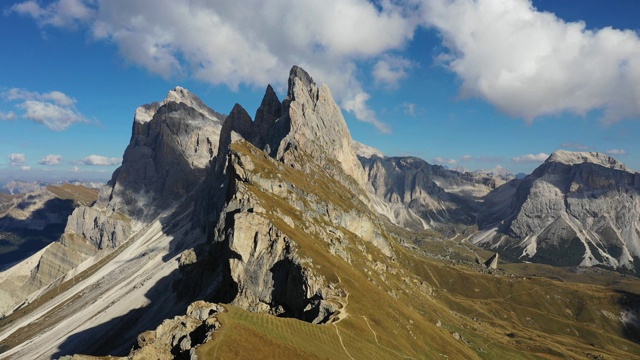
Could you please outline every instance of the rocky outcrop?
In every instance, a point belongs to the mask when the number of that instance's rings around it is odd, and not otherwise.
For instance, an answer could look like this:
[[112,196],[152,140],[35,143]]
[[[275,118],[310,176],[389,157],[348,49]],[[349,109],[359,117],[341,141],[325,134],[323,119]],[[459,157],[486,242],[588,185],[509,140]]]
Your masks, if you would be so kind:
[[[324,84],[318,87],[307,73],[295,65],[291,70],[289,77],[289,88],[287,97],[283,103],[284,119],[279,120],[289,124],[289,132],[280,142],[276,158],[290,165],[302,167],[311,162],[322,165],[325,170],[335,177],[342,178],[341,171],[353,178],[359,185],[364,186],[366,179],[356,155],[353,141],[340,109],[334,100],[328,87]],[[299,150],[304,150],[305,155],[311,157],[310,161],[299,155]]]
[[496,253],[487,260],[484,264],[488,269],[493,270],[497,270],[498,266],[498,264],[499,254]]
[[222,306],[204,301],[196,301],[189,306],[185,315],[177,316],[172,319],[166,320],[154,330],[145,331],[138,336],[138,346],[129,353],[128,359],[158,359],[193,358],[196,348],[212,339],[214,332],[220,328],[222,324],[218,321],[217,314],[227,311]]
[[[316,323],[327,322],[342,306],[344,295],[337,284],[329,283],[312,269],[310,260],[299,252],[300,240],[324,242],[337,256],[348,253],[343,248],[346,229],[369,240],[391,256],[390,246],[382,236],[380,225],[362,213],[368,209],[362,202],[359,208],[346,209],[319,195],[317,185],[309,183],[308,177],[326,181],[336,187],[335,180],[316,167],[314,173],[305,173],[278,162],[243,139],[237,138],[228,148],[225,174],[228,178],[225,189],[226,200],[210,236],[212,240],[207,256],[198,256],[198,261],[220,266],[216,271],[222,275],[219,291],[230,297],[226,299],[235,305],[253,312],[264,312],[280,316],[294,317]],[[348,190],[342,187],[342,194]],[[358,199],[352,194],[353,201]]]
[[600,265],[617,269],[637,271],[640,253],[640,174],[630,171],[620,162],[604,154],[557,151],[530,175],[521,180],[515,180],[497,189],[487,196],[478,220],[479,227],[483,231],[473,239],[475,243],[498,250],[513,257],[563,266],[589,266]]

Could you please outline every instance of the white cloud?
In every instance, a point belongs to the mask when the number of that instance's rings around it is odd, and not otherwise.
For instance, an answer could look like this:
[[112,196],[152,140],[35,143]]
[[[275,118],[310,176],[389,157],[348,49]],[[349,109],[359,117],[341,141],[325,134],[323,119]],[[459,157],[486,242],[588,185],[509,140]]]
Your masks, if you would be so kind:
[[19,153],[12,153],[8,155],[9,163],[10,166],[14,166],[15,167],[25,165],[26,161],[26,157],[25,154]]
[[625,118],[640,116],[640,93],[636,90],[640,79],[640,38],[636,31],[607,28],[589,31],[583,22],[568,23],[550,13],[536,11],[530,0],[379,0],[247,0],[242,2],[221,0],[188,0],[177,2],[169,0],[56,0],[44,5],[32,0],[13,5],[9,12],[32,17],[41,26],[73,27],[85,26],[93,40],[112,42],[127,62],[164,77],[189,77],[216,85],[224,84],[235,90],[241,84],[261,87],[270,82],[281,89],[286,83],[286,72],[294,64],[304,67],[321,83],[327,83],[344,109],[351,112],[360,120],[372,123],[384,132],[389,132],[389,126],[380,120],[367,101],[370,95],[363,86],[362,77],[370,74],[357,70],[365,63],[374,61],[370,75],[377,84],[394,87],[419,60],[398,56],[412,39],[418,26],[437,28],[448,51],[434,57],[461,78],[461,95],[482,98],[509,115],[531,121],[542,116],[568,112],[582,115],[595,110],[602,110],[604,122],[612,122]]
[[[86,24],[93,39],[112,42],[128,62],[165,77],[190,77],[216,85],[223,84],[235,90],[241,84],[263,87],[269,82],[280,88],[286,84],[286,74],[293,64],[301,65],[320,83],[327,83],[341,105],[360,120],[374,124],[380,131],[389,132],[389,126],[381,122],[366,101],[368,95],[358,78],[358,62],[376,58],[382,58],[377,74],[381,82],[391,83],[405,76],[408,60],[384,55],[389,52],[402,49],[411,39],[419,21],[405,6],[386,0],[373,3],[366,0],[256,0],[236,1],[218,0],[208,1],[192,0],[188,1],[154,0],[64,1],[75,5],[62,8],[63,0],[57,0],[46,6],[30,1],[14,5],[11,11],[33,17],[41,25],[65,26],[70,23]],[[65,20],[55,21],[56,15]]]
[[457,163],[457,160],[450,158],[436,157],[433,159],[435,164],[447,164],[452,165]]
[[515,157],[514,156],[511,160],[514,162],[519,163],[539,163],[545,161],[549,156],[550,155],[544,153],[541,153],[537,154],[526,154],[521,156]]
[[9,12],[14,12],[25,16],[29,16],[35,19],[40,26],[49,25],[67,28],[75,28],[78,24],[86,22],[95,16],[95,11],[90,5],[95,2],[91,0],[63,0],[55,1],[45,6],[41,6],[37,1],[31,0],[15,4],[9,9]]
[[72,172],[76,173],[81,172],[81,169],[77,166],[71,166],[73,167],[69,170]]
[[460,160],[463,162],[470,161],[474,159],[475,158],[471,155],[465,155],[461,156]]
[[[86,123],[90,121],[74,107],[77,100],[59,91],[53,91],[45,93],[39,93],[17,88],[13,88],[2,93],[1,96],[5,99],[11,101],[20,101],[15,107],[24,111],[21,117],[42,124],[55,131],[62,131],[66,129],[74,123]],[[6,115],[10,115],[14,120],[17,117],[14,112],[10,112]]]
[[386,55],[374,65],[372,74],[376,83],[390,88],[396,88],[399,81],[407,76],[407,70],[413,66],[412,62],[402,57]]
[[610,155],[626,155],[626,150],[622,149],[611,149],[604,152],[607,154]]
[[598,30],[587,30],[583,22],[568,23],[550,13],[537,11],[528,0],[425,0],[423,9],[426,23],[438,29],[443,37],[444,44],[450,51],[440,57],[449,69],[457,74],[462,81],[462,94],[484,99],[511,116],[525,119],[530,122],[541,116],[566,112],[583,115],[593,110],[603,109],[603,121],[610,122],[640,115],[640,94],[637,90],[637,85],[640,81],[640,39],[637,32],[629,30],[618,30],[608,27]]
[[52,130],[59,131],[63,131],[74,123],[85,122],[89,122],[86,118],[76,110],[71,108],[59,106],[58,105],[46,102],[31,100],[29,100],[17,106],[25,110],[24,118],[39,123],[43,124]]
[[104,156],[96,155],[91,155],[78,161],[81,164],[95,166],[112,166],[117,165],[121,163],[122,159],[118,158],[109,158]]
[[49,101],[53,102],[61,106],[69,107],[76,103],[76,99],[72,98],[65,94],[59,91],[53,91],[46,93],[41,93],[29,91],[24,89],[16,88],[11,88],[2,94],[5,99],[10,100],[26,100]]
[[374,125],[380,132],[385,133],[390,133],[391,131],[390,127],[386,124],[377,119],[375,112],[368,107],[366,103],[369,100],[370,96],[368,93],[361,92],[351,99],[344,102],[343,107],[346,110],[354,113],[356,117],[362,121],[370,123]]
[[62,162],[62,156],[60,155],[53,154],[49,154],[44,157],[38,161],[38,164],[50,166],[60,165]]
[[0,111],[0,120],[15,120],[16,118],[16,117],[15,113],[11,111],[7,112],[4,112]]
[[30,166],[26,165],[22,166],[21,165],[21,170],[26,171],[28,171],[32,168]]

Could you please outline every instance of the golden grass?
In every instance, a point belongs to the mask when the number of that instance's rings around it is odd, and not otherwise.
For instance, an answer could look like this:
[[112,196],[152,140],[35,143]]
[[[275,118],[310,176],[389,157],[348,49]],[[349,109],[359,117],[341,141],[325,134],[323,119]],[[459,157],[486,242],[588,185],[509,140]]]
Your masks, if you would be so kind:
[[[311,175],[276,162],[246,142],[232,143],[232,150],[249,157],[255,168],[249,175],[251,181],[240,184],[258,199],[270,221],[296,244],[296,250],[303,259],[310,259],[305,265],[348,294],[345,319],[320,325],[268,315],[252,313],[227,305],[228,312],[217,315],[221,326],[211,341],[198,348],[198,357],[204,359],[484,359],[547,359],[586,358],[588,354],[601,355],[608,359],[640,358],[640,345],[624,338],[624,324],[609,315],[621,313],[622,290],[638,294],[640,279],[592,272],[586,277],[567,271],[553,272],[553,268],[512,264],[500,265],[501,271],[493,275],[481,273],[473,263],[476,253],[486,258],[490,253],[457,241],[446,242],[435,232],[416,233],[392,227],[379,230],[390,239],[395,257],[389,258],[373,245],[342,228],[351,262],[330,254],[330,243],[316,234],[305,232],[306,225],[327,225],[328,220],[322,217],[306,218],[303,212],[291,203],[292,197],[280,197],[261,187],[260,179],[279,179],[305,207],[309,207],[312,199],[328,202],[343,210],[360,212],[363,216],[374,217],[357,195],[319,169]],[[450,260],[429,258],[430,254],[440,254],[450,252]],[[296,226],[290,226],[282,216],[290,218]],[[412,245],[409,249],[400,242]]]
[[[471,265],[477,253],[486,257],[490,254],[456,242],[439,242],[437,233],[421,234],[433,252],[453,249],[452,261],[429,259],[394,242],[395,260],[387,258],[375,247],[343,229],[349,243],[351,263],[329,253],[327,242],[303,231],[305,222],[326,220],[304,218],[303,214],[285,199],[263,190],[256,184],[243,184],[260,200],[272,222],[298,245],[298,251],[301,256],[312,260],[312,268],[329,282],[335,282],[348,294],[347,317],[336,324],[314,325],[295,320],[250,313],[235,309],[219,317],[224,330],[199,351],[206,356],[225,354],[230,357],[279,358],[282,354],[291,353],[292,357],[362,359],[414,358],[496,359],[585,358],[588,353],[615,358],[627,358],[640,355],[640,345],[623,338],[623,324],[605,316],[604,312],[619,313],[620,294],[613,289],[591,284],[569,283],[543,278],[518,275],[510,271],[492,275],[481,273]],[[300,193],[330,202],[344,209],[357,197],[321,171],[310,175],[274,162],[260,153],[252,151],[251,146],[235,144],[234,150],[249,156],[256,167],[252,174],[272,177],[279,172],[284,182],[293,183]],[[297,226],[291,227],[277,215],[284,214],[292,219]],[[375,262],[383,263],[389,270],[378,272],[372,267]],[[356,208],[368,217],[366,210],[357,202]],[[416,236],[402,231],[398,236]],[[366,248],[364,254],[357,246]]]
[[97,200],[98,194],[98,190],[79,185],[65,184],[60,185],[51,185],[47,186],[47,189],[63,200],[72,200],[85,205],[89,204]]

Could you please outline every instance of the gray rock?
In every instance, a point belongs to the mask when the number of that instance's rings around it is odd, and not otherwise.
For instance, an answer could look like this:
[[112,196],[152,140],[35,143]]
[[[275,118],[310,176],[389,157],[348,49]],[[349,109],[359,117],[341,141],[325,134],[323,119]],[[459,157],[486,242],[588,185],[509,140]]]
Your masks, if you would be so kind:
[[477,244],[494,249],[518,258],[562,266],[589,266],[600,265],[628,271],[637,271],[640,266],[640,174],[631,171],[618,161],[604,154],[557,151],[530,175],[520,180],[514,180],[488,194],[477,221],[482,232],[471,240]]
[[379,211],[395,223],[406,228],[417,230],[432,228],[448,236],[461,232],[466,226],[473,225],[481,203],[480,198],[496,186],[495,178],[488,176],[480,177],[476,175],[449,170],[437,165],[432,165],[421,159],[414,157],[380,157],[361,147],[364,155],[359,157],[367,175],[369,190],[387,206],[379,207]]
[[499,255],[500,254],[496,253],[487,260],[484,264],[488,269],[493,270],[497,270],[498,266],[498,261]]

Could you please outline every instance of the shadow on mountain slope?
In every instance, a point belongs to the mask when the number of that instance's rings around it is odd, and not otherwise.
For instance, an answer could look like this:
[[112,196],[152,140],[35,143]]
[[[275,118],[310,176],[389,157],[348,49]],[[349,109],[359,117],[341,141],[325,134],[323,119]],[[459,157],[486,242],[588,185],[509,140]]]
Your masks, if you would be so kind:
[[171,288],[174,281],[179,277],[176,271],[158,282],[158,283],[144,295],[150,302],[147,306],[134,309],[122,316],[114,318],[97,326],[69,336],[59,347],[57,352],[51,358],[58,358],[65,355],[78,354],[92,355],[96,356],[108,354],[124,356],[128,354],[130,349],[135,345],[137,335],[141,332],[155,328],[165,319],[171,318],[185,311],[187,303],[176,301],[173,297],[173,293],[166,290]]
[[66,224],[66,220],[75,208],[72,200],[66,200],[55,198],[49,200],[39,209],[34,212],[30,218],[22,220],[11,218],[4,218],[0,219],[0,270],[9,265],[23,260],[34,253],[40,250],[49,244],[59,239],[64,231]]
[[621,308],[621,312],[620,317],[623,324],[622,331],[622,336],[633,342],[640,344],[640,294],[638,294],[622,290],[617,290],[615,291],[621,295],[618,302]]
[[[235,256],[228,248],[228,244],[221,242],[212,244],[201,244],[193,247],[197,258],[205,260],[192,263],[185,263],[153,285],[144,295],[148,302],[146,306],[130,310],[124,315],[117,317],[97,326],[69,336],[59,347],[53,358],[58,358],[63,355],[78,354],[97,356],[111,355],[126,356],[132,348],[137,346],[136,340],[139,334],[148,330],[154,330],[165,320],[184,314],[189,304],[197,299],[218,303],[227,303],[233,300],[237,294],[237,286],[230,277],[229,261],[222,261],[220,257]],[[184,234],[181,230],[189,229],[187,212],[182,218],[171,216],[161,219],[163,234],[173,237],[169,245],[169,253],[162,258],[164,262],[170,261],[191,245],[180,243]]]

